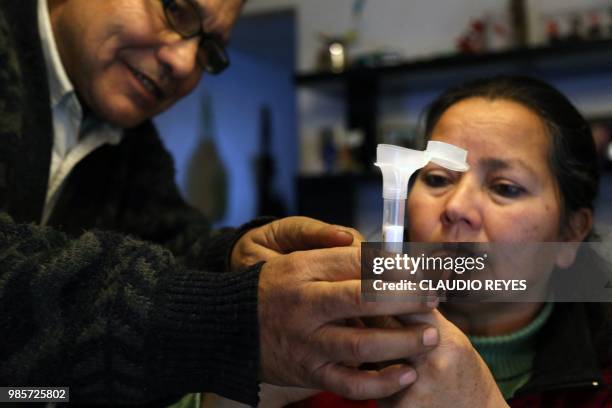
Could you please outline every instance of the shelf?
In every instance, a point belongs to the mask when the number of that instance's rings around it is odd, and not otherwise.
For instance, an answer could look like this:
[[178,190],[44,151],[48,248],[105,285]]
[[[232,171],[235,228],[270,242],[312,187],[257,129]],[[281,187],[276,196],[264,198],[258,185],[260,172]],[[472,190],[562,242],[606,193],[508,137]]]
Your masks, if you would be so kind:
[[[590,41],[552,46],[516,49],[506,51],[480,54],[456,54],[412,60],[401,64],[373,67],[354,67],[340,73],[324,72],[316,72],[300,73],[295,76],[295,84],[301,87],[320,86],[329,83],[368,78],[372,79],[403,74],[416,74],[434,71],[450,71],[496,65],[509,67],[513,66],[514,70],[525,71],[540,70],[572,73],[578,70],[585,71],[603,71],[612,68],[612,40],[607,40]],[[555,64],[562,61],[561,65]]]

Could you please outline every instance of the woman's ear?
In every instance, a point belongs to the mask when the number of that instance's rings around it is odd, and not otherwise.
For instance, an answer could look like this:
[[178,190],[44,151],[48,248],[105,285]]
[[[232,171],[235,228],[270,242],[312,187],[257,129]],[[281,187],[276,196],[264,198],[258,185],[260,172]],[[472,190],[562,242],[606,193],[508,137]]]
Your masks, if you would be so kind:
[[591,209],[585,208],[581,208],[569,214],[568,224],[565,228],[563,237],[565,242],[582,242],[593,228],[593,214]]
[[561,250],[557,253],[556,265],[561,268],[567,268],[573,264],[581,242],[583,241],[592,229],[593,221],[593,214],[591,209],[585,208],[581,208],[570,213],[566,225],[563,230],[563,242]]

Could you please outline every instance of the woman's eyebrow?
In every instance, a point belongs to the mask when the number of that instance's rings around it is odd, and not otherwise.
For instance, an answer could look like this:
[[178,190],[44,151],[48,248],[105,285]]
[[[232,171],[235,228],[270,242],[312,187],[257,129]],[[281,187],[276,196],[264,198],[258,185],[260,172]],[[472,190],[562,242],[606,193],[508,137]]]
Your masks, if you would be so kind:
[[511,159],[488,158],[484,158],[479,160],[486,169],[491,170],[498,170],[509,169],[515,167],[519,167],[527,171],[531,176],[536,177],[537,175],[536,171],[526,162],[519,158]]

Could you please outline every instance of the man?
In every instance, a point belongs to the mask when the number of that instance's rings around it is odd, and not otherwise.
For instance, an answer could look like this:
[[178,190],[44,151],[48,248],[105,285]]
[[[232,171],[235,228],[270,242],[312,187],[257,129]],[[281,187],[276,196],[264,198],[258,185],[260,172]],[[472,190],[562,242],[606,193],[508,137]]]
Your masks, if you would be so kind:
[[237,229],[212,233],[208,221],[181,200],[173,180],[173,164],[149,119],[194,89],[204,72],[217,73],[228,64],[223,46],[243,4],[235,0],[0,0],[0,281],[0,386],[70,386],[71,402],[118,404],[127,403],[167,403],[188,392],[208,391],[256,405],[259,382],[325,388],[351,398],[375,398],[394,394],[417,378],[413,369],[402,363],[377,372],[354,369],[363,362],[393,360],[426,349],[421,336],[425,328],[384,330],[347,327],[340,322],[356,316],[411,313],[427,310],[426,305],[370,304],[360,302],[358,232],[299,217],[274,221],[259,219]]

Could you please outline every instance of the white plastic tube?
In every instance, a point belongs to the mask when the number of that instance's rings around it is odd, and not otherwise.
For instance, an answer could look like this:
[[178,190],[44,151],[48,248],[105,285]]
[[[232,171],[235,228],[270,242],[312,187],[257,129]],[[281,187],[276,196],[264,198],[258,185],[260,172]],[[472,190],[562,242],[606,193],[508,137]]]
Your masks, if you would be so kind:
[[[466,171],[470,168],[467,163],[467,151],[445,142],[429,141],[425,151],[414,150],[387,144],[379,144],[377,148],[377,161],[375,165],[381,169],[383,180],[383,196],[384,204],[383,209],[382,240],[387,243],[403,243],[405,208],[410,177],[419,169],[425,166],[430,161],[454,171]],[[395,250],[396,246],[391,245],[386,249]]]
[[383,221],[382,238],[384,242],[403,242],[405,206],[406,200],[404,199],[390,199],[384,198],[383,215]]

